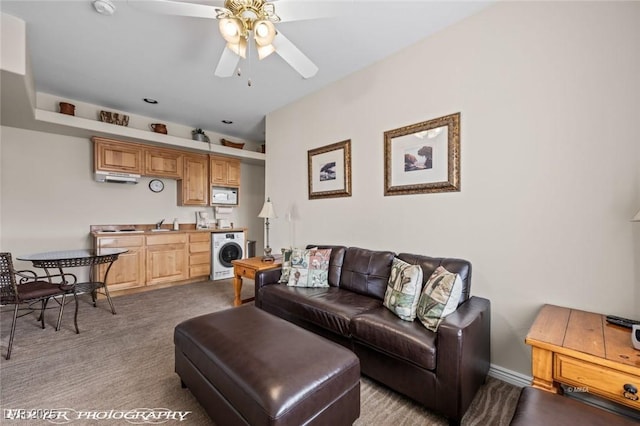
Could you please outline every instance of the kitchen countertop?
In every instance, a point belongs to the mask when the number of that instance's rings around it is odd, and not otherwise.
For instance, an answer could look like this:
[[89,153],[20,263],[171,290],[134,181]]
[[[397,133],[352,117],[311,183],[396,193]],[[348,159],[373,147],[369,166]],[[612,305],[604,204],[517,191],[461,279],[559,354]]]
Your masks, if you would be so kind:
[[196,229],[194,224],[180,224],[180,229],[175,232],[172,228],[172,224],[170,223],[160,227],[165,231],[154,231],[155,227],[155,224],[147,225],[148,224],[128,225],[90,225],[90,233],[93,235],[102,237],[112,235],[116,235],[120,236],[129,234],[134,235],[151,235],[173,233],[180,233],[205,232],[214,233],[237,232],[246,232],[247,228],[227,228],[229,229],[214,228]]

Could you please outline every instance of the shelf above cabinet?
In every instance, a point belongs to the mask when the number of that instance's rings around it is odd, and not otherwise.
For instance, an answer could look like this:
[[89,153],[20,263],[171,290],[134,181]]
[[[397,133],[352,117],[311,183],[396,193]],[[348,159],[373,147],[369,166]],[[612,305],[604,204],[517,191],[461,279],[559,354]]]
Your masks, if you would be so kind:
[[35,108],[35,130],[71,136],[91,138],[92,136],[113,137],[123,141],[143,143],[167,147],[187,149],[202,153],[212,153],[240,159],[243,163],[264,164],[266,154],[252,151],[232,148],[212,143],[211,144],[134,128],[117,125],[75,116],[67,115]]

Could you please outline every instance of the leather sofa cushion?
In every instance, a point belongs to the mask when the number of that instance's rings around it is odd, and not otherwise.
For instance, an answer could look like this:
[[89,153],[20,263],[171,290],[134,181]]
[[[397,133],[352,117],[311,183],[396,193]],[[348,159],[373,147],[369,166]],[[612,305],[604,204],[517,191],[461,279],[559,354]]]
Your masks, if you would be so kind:
[[427,282],[437,267],[442,266],[450,272],[459,275],[462,281],[462,294],[459,301],[458,306],[470,298],[471,267],[471,263],[465,260],[452,258],[437,258],[405,253],[401,253],[396,257],[408,263],[420,265],[423,270],[423,285]]
[[384,306],[355,316],[351,321],[350,330],[354,339],[378,350],[414,364],[425,369],[434,370],[436,366],[436,333],[428,330],[417,321],[402,321]]
[[306,247],[308,249],[316,247],[320,249],[332,249],[330,257],[328,281],[330,286],[334,286],[334,287],[339,285],[346,248],[345,246],[331,245],[315,245],[311,244]]
[[340,288],[382,300],[386,291],[392,263],[395,253],[388,251],[373,251],[355,247],[351,247],[346,250],[340,281]]
[[350,337],[350,320],[356,315],[382,305],[381,301],[349,291],[341,290],[335,287],[315,288],[307,288],[291,287],[283,285],[269,285],[260,289],[263,305],[277,306],[291,315],[302,320],[331,331],[345,337]]

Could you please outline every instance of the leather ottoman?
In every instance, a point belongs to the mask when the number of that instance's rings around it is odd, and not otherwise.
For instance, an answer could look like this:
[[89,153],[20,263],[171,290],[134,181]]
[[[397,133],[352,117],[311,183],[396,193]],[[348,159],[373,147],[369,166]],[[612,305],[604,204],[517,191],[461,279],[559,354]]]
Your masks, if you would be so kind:
[[179,324],[174,331],[175,355],[175,371],[180,376],[183,387],[187,386],[217,425],[229,425],[350,425],[360,416],[360,367],[358,358],[349,350],[252,306],[247,305],[190,319]]
[[542,426],[565,425],[596,426],[626,426],[637,425],[636,421],[630,419],[567,397],[531,387],[525,387],[521,392],[510,426]]

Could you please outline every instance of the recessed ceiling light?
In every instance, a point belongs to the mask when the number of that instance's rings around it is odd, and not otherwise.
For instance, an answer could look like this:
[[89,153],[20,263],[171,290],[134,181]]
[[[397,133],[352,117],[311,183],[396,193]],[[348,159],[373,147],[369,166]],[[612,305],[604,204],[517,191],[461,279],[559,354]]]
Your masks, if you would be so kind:
[[225,124],[231,124],[234,122],[230,120],[222,120],[221,122]]
[[92,3],[96,11],[100,14],[104,15],[109,16],[113,15],[116,9],[114,4],[109,0],[96,0]]
[[150,98],[144,98],[143,101],[150,104],[158,104],[158,101],[154,99]]

